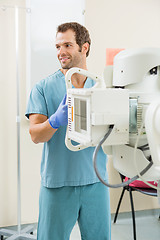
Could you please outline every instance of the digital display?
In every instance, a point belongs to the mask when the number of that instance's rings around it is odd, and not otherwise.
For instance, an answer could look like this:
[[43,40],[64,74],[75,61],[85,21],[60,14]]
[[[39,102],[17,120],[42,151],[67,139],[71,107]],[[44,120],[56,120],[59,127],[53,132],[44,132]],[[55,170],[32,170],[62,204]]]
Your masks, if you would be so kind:
[[87,105],[85,100],[80,100],[82,99],[75,98],[74,101],[74,105],[75,113],[74,111],[75,123],[75,131],[80,132],[82,131],[80,130],[84,130],[87,131],[87,117],[86,119],[87,111]]

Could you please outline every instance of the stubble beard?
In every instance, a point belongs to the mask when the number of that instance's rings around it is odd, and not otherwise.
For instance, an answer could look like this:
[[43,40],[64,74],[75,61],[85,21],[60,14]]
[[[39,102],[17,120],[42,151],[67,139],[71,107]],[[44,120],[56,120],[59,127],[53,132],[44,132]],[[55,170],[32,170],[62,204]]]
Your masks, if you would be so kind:
[[80,60],[79,57],[72,57],[71,59],[70,57],[70,62],[63,65],[63,63],[61,63],[62,70],[63,69],[69,69],[73,67],[78,67],[79,65]]
[[73,67],[72,64],[70,64],[70,63],[65,65],[61,64],[62,69],[69,69]]

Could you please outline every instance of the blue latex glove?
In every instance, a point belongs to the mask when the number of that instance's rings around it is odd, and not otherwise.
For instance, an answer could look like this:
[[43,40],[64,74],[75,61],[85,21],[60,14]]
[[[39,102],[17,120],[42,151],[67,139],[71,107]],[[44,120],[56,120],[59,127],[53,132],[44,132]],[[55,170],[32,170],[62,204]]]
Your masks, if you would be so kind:
[[56,112],[49,118],[49,122],[52,128],[56,129],[60,127],[60,126],[64,126],[68,124],[68,105],[64,104],[66,103],[66,98],[67,96],[66,93],[58,108]]

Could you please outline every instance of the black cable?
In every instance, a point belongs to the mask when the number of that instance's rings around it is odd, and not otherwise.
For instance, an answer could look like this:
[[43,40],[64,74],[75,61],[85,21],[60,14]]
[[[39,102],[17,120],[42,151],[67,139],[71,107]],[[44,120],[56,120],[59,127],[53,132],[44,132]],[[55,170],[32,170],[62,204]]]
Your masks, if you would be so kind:
[[[97,161],[96,163],[97,158],[97,154],[101,146],[104,142],[109,136],[111,133],[113,129],[114,125],[110,125],[109,128],[108,132],[106,133],[102,139],[95,148],[93,155],[93,162],[95,171],[97,176],[102,183],[106,186],[111,188],[115,188],[124,187],[131,183],[139,178],[139,175],[134,176],[134,177],[129,179],[129,180],[119,184],[110,184],[104,181],[101,177],[98,171],[97,166]],[[152,160],[140,173],[141,177],[142,176],[150,169],[153,164]]]

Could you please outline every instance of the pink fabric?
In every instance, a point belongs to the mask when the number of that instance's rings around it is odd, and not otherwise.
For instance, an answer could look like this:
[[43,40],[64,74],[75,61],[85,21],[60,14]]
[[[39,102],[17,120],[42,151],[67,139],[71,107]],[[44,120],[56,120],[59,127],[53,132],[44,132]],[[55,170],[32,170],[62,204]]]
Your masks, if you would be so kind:
[[107,48],[106,51],[106,66],[111,65],[113,65],[113,61],[115,56],[116,55],[121,51],[125,49],[117,48]]
[[[152,188],[150,186],[146,184],[142,181],[138,180],[136,180],[129,184],[129,186],[130,186],[142,188]],[[153,184],[151,185],[157,186],[157,183],[153,181],[148,181],[148,183]],[[129,180],[129,178],[127,177],[125,177],[125,181]]]

